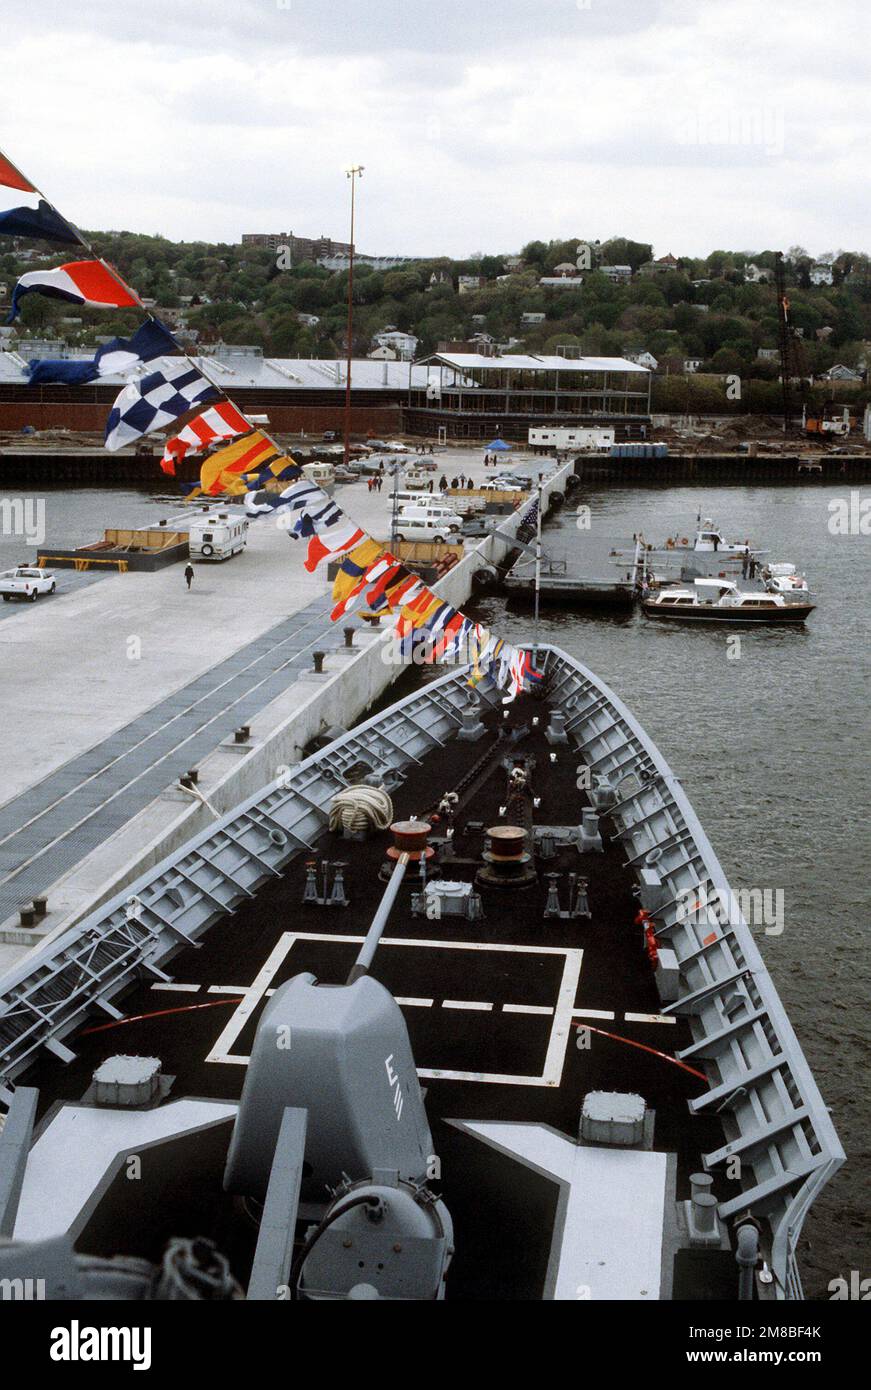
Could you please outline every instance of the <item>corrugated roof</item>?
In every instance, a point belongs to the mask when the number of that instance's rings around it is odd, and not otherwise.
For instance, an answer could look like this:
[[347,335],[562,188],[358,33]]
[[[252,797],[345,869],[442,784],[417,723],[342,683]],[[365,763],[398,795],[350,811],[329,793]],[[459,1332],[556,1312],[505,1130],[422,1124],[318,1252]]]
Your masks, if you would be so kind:
[[[325,359],[272,359],[222,352],[217,356],[192,357],[194,361],[207,376],[232,395],[234,388],[333,390],[346,384],[346,362]],[[382,361],[363,358],[352,361],[352,388],[363,390],[403,390],[408,388],[410,369],[414,385],[426,388],[429,372],[425,366],[414,366],[406,361]],[[0,351],[0,382],[19,385],[27,384],[27,344],[17,353]],[[99,378],[100,385],[123,385],[123,379],[117,375]],[[91,360],[91,353],[68,354],[64,360]]]
[[461,353],[439,353],[426,360],[429,364],[443,364],[463,371],[476,370],[491,370],[495,371],[509,369],[572,372],[627,372],[648,374],[648,369],[625,358],[611,357],[596,357],[566,358],[558,356],[547,356],[508,354],[498,357]]

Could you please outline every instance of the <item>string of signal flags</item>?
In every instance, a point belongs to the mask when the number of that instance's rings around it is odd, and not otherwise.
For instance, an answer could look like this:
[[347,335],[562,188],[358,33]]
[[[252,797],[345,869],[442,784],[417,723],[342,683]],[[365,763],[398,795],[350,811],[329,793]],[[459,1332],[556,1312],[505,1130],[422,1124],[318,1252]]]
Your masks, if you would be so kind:
[[332,621],[345,618],[358,606],[373,615],[393,616],[401,659],[423,651],[425,660],[440,664],[461,658],[469,663],[469,685],[497,687],[509,701],[542,680],[527,649],[519,648],[469,618],[438,595],[384,545],[370,536],[260,428],[247,419],[224,390],[143,304],[141,298],[111,265],[97,255],[85,237],[6,156],[0,152],[0,235],[35,238],[78,249],[79,259],[24,273],[15,284],[7,323],[15,322],[25,296],[35,293],[83,307],[144,310],[145,320],[129,339],[116,338],[98,347],[92,359],[33,360],[29,365],[30,383],[80,385],[119,374],[125,382],[107,416],[104,444],[112,452],[156,432],[177,429],[165,444],[160,468],[172,478],[180,461],[202,455],[199,482],[187,487],[187,498],[228,496],[238,498],[250,519],[270,518],[306,549],[303,564],[313,574],[325,560],[338,563],[332,589]]

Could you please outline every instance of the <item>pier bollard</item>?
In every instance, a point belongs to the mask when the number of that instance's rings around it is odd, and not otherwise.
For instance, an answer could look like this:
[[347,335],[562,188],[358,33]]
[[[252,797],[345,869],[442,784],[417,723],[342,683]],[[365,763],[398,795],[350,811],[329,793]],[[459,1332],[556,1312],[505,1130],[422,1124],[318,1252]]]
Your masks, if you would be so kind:
[[323,663],[327,652],[320,651],[316,651],[311,655],[313,656],[314,670],[315,674],[321,674],[323,671]]
[[353,647],[353,641],[355,629],[352,627],[347,627],[343,629],[345,647],[349,649]]
[[551,745],[568,743],[568,737],[565,730],[566,715],[562,710],[552,710],[548,727],[545,731],[545,737]]
[[20,925],[24,928],[31,928],[35,925],[36,919],[36,914],[31,903],[20,908],[19,913]]
[[246,743],[250,737],[250,726],[244,725],[236,729],[234,733],[234,741],[238,744]]
[[713,1182],[712,1177],[706,1173],[694,1173],[690,1175],[691,1198],[694,1202],[698,1196],[705,1195],[709,1195]]
[[187,771],[186,776],[187,781],[192,785],[198,784],[198,769],[192,768]]
[[47,898],[44,894],[33,897],[32,907],[37,918],[44,918],[47,914]]

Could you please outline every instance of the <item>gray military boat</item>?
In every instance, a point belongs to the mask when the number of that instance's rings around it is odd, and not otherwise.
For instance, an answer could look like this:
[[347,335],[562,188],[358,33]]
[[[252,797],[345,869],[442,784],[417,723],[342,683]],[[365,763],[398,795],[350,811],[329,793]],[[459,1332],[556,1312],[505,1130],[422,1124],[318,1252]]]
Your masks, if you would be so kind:
[[539,647],[540,687],[506,705],[497,690],[471,692],[463,669],[439,676],[307,756],[60,937],[36,949],[0,981],[0,1070],[5,1117],[0,1154],[0,1278],[42,1279],[45,1298],[303,1300],[794,1300],[803,1297],[796,1250],[808,1209],[845,1155],[752,933],[678,779],[619,697],[559,648]]

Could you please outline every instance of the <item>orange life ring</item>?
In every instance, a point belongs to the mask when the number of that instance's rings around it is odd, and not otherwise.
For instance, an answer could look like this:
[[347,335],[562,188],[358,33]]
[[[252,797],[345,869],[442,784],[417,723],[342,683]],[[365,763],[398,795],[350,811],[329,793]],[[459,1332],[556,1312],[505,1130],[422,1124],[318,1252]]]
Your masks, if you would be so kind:
[[688,544],[688,538],[685,537],[681,539],[681,545],[683,546],[687,546]]

